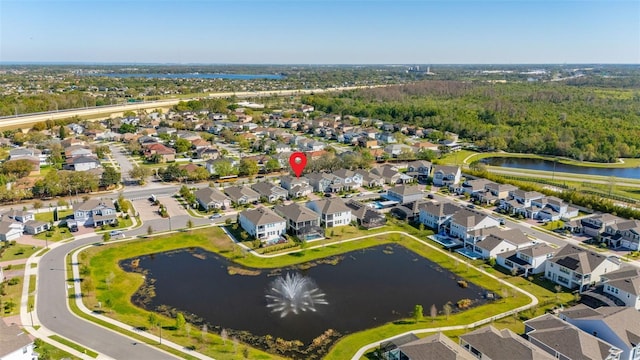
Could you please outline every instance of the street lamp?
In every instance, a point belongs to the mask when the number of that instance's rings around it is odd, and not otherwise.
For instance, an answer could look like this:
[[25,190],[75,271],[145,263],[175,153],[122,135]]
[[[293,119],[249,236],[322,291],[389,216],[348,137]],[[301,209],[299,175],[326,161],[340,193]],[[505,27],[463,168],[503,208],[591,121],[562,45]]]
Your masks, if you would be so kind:
[[169,224],[169,230],[172,231],[171,216],[168,216]]
[[33,316],[32,314],[34,306],[32,305],[34,304],[30,304],[30,308],[29,312],[31,320],[31,324],[32,328],[34,327]]

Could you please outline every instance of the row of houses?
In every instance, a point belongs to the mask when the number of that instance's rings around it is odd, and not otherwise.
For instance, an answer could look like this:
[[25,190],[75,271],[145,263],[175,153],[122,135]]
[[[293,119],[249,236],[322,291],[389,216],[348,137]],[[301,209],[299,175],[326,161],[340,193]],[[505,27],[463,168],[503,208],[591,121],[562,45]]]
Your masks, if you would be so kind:
[[634,309],[622,307],[601,307],[593,309],[582,305],[578,305],[560,312],[559,316],[547,314],[525,321],[525,333],[521,336],[508,329],[499,330],[491,325],[461,335],[457,344],[441,333],[420,339],[412,333],[381,344],[381,350],[387,360],[441,360],[445,359],[468,360],[482,359],[585,360],[637,360],[640,356],[640,313]]
[[35,213],[29,211],[16,210],[12,209],[1,215],[0,222],[0,241],[9,241],[16,240],[24,234],[29,234],[33,235],[41,233],[50,229],[50,223],[35,220]]
[[386,222],[384,215],[356,201],[352,200],[346,203],[340,198],[331,198],[314,201],[310,201],[304,204],[298,203],[293,203],[286,205],[277,205],[272,209],[262,206],[255,209],[245,210],[239,213],[238,220],[241,227],[251,236],[267,244],[277,242],[286,233],[306,239],[324,236],[324,229],[345,226],[354,222],[361,226],[369,228],[383,226]]

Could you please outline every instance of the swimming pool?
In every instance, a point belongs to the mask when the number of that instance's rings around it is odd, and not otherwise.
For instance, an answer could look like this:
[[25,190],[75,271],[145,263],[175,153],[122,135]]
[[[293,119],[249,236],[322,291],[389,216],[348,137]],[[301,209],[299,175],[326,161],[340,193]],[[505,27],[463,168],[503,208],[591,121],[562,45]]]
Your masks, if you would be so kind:
[[461,243],[451,238],[445,236],[439,235],[435,234],[437,235],[433,235],[429,236],[430,239],[442,245],[446,248],[449,248],[457,246],[461,244]]
[[474,260],[481,259],[481,258],[480,254],[478,254],[466,248],[464,248],[456,250],[456,252],[470,259]]

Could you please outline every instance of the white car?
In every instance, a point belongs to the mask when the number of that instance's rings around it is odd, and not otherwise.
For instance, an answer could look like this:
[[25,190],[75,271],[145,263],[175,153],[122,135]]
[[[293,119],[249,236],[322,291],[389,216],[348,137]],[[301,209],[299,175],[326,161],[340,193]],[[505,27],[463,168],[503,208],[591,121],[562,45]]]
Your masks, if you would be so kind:
[[209,219],[211,219],[211,220],[220,218],[223,216],[220,214],[214,214],[210,216]]

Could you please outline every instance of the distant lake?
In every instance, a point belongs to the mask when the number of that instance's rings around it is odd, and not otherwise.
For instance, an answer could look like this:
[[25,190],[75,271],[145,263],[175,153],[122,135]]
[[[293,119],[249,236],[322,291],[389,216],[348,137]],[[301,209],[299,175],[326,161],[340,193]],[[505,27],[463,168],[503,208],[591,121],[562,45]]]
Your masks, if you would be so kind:
[[99,73],[95,74],[87,74],[87,76],[101,76],[117,78],[136,78],[159,79],[221,79],[244,80],[254,80],[258,79],[277,80],[284,79],[284,76],[275,74],[235,74],[213,73],[137,73]]
[[[441,311],[444,304],[450,301],[455,305],[461,299],[467,298],[473,300],[474,306],[484,303],[485,290],[472,283],[466,288],[461,288],[457,283],[458,277],[434,263],[401,246],[391,244],[350,252],[331,259],[336,261],[317,261],[308,266],[261,270],[253,275],[229,275],[229,266],[237,269],[241,267],[218,255],[201,249],[182,250],[140,257],[139,268],[147,271],[147,281],[154,281],[155,295],[146,307],[151,310],[164,305],[197,315],[219,330],[223,328],[238,331],[247,331],[254,336],[270,335],[288,340],[300,339],[306,346],[328,329],[333,329],[344,335],[374,327],[410,316],[416,304],[422,304],[426,318],[433,304]],[[308,311],[282,317],[267,307],[266,293],[274,279],[288,273],[298,273],[313,280],[320,291],[325,294],[326,305],[316,305],[316,312]],[[120,265],[126,270],[131,271],[130,266],[132,259],[121,261]]]
[[[564,172],[568,173],[592,175],[609,176],[624,178],[629,178],[640,179],[640,168],[607,168],[580,166],[565,164],[556,161],[555,166],[555,172]],[[492,157],[480,160],[487,165],[511,168],[516,168],[547,171],[554,172],[554,162],[549,160],[524,158],[500,157]]]

